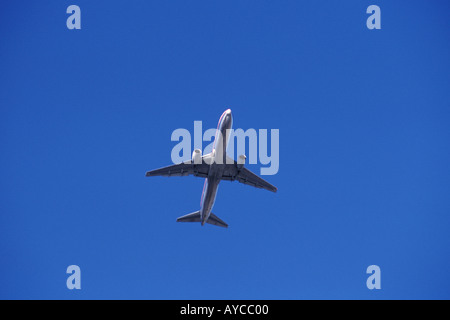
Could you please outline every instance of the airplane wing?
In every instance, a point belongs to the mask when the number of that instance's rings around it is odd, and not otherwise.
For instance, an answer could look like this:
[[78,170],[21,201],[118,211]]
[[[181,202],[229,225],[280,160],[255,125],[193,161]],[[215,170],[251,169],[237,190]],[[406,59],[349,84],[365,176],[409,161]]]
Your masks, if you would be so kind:
[[265,189],[273,192],[277,192],[277,188],[265,180],[261,178],[246,168],[244,166],[238,173],[235,179],[242,183],[253,186],[259,188]]
[[209,170],[209,165],[205,163],[195,164],[191,161],[173,165],[153,170],[146,172],[146,177],[155,176],[165,176],[169,177],[174,176],[182,176],[193,175],[198,177],[202,177],[207,178]]
[[146,177],[153,176],[165,176],[169,177],[174,176],[182,176],[193,175],[198,177],[202,177],[206,178],[208,175],[212,157],[212,153],[202,155],[202,163],[196,164],[191,160],[178,164],[172,165],[165,167],[153,170],[146,172]]
[[[179,164],[173,165],[146,172],[146,177],[155,176],[165,176],[169,177],[174,176],[183,176],[192,175],[205,178],[208,176],[210,165],[208,161],[209,154],[204,156],[201,164],[195,164],[190,160]],[[227,164],[224,164],[225,168],[222,176],[222,180],[227,180],[232,181],[236,180],[244,184],[268,190],[273,192],[277,192],[277,188],[271,184],[244,167],[238,169],[236,161],[227,159]]]
[[[265,180],[261,178],[246,168],[244,167],[238,169],[236,161],[232,160],[234,163],[232,164],[225,164],[226,167],[223,173],[222,178],[224,180],[228,180],[232,181],[236,180],[242,183],[259,188],[265,189],[273,192],[277,192],[277,188]],[[227,162],[228,163],[228,159]]]

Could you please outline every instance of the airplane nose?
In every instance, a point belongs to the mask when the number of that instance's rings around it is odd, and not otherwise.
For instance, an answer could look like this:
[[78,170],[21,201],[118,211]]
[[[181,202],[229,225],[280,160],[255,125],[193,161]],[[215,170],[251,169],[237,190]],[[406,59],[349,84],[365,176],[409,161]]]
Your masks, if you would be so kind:
[[231,114],[231,109],[227,109],[225,112],[227,113],[225,114],[229,114],[227,115]]

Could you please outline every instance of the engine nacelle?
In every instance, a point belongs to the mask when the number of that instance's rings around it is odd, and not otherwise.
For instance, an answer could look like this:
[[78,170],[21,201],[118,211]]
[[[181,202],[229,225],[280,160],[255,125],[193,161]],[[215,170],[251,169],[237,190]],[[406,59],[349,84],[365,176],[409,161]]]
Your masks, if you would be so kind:
[[237,164],[238,169],[239,169],[243,168],[246,160],[246,156],[245,155],[241,155],[238,157]]
[[202,151],[199,149],[195,149],[192,154],[192,160],[194,164],[201,164],[202,162]]

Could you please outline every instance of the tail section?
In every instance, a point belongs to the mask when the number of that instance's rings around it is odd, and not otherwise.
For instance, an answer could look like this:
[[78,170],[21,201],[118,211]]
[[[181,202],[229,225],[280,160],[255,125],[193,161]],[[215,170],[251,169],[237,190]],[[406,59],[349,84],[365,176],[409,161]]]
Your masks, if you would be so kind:
[[210,213],[210,215],[207,221],[206,222],[210,224],[218,226],[227,228],[228,226],[225,222],[212,213]]
[[201,222],[200,211],[196,211],[196,212],[191,213],[180,217],[175,221],[179,222]]
[[[201,222],[200,211],[196,211],[196,212],[191,213],[178,218],[176,221],[179,222]],[[207,221],[206,222],[210,224],[218,226],[227,228],[228,226],[225,222],[212,213],[210,213],[210,215]]]

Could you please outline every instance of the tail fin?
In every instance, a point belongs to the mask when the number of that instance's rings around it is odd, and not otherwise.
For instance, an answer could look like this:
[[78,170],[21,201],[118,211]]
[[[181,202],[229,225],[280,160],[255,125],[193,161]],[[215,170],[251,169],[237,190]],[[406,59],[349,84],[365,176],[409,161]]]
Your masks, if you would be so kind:
[[[200,211],[196,211],[196,212],[191,213],[180,217],[175,221],[179,222],[201,222]],[[228,226],[225,222],[212,213],[210,213],[210,215],[207,221],[206,222],[210,224],[218,226],[227,228]]]
[[225,222],[212,213],[210,213],[210,215],[207,221],[206,222],[210,224],[218,226],[227,228],[228,226]]
[[197,211],[192,213],[179,217],[176,221],[179,222],[201,222],[200,213],[200,211]]

